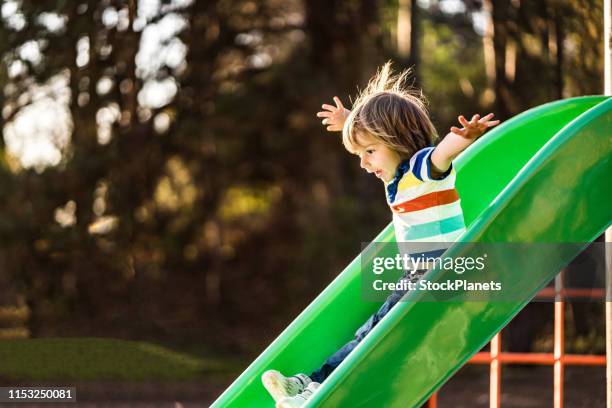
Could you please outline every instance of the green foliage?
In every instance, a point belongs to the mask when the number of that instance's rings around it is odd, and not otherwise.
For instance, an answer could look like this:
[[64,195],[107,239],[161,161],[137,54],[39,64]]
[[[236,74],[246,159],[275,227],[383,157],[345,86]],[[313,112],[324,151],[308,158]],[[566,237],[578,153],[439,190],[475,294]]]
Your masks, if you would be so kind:
[[484,61],[482,55],[482,39],[474,32],[456,32],[452,26],[431,21],[423,21],[423,46],[428,52],[423,53],[421,60],[421,78],[423,90],[427,98],[441,137],[447,133],[451,126],[456,126],[459,113],[470,116],[485,109],[479,102],[482,94],[486,89],[486,79],[484,71]]

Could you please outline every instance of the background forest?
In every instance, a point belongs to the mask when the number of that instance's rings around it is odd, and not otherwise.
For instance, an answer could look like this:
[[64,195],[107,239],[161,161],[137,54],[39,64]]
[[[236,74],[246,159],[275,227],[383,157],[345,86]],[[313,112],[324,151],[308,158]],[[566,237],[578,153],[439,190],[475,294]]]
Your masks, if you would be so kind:
[[95,1],[5,0],[1,2],[0,38],[1,136],[0,141],[0,338],[105,337],[165,344],[180,350],[202,349],[244,357],[243,365],[275,337],[390,219],[380,183],[360,170],[358,160],[345,152],[336,135],[326,133],[315,113],[336,94],[350,107],[349,100],[384,61],[392,59],[396,68],[413,67],[415,85],[424,89],[437,130],[444,135],[459,114],[495,112],[501,119],[558,98],[601,93],[603,86],[603,6],[600,0],[230,0],[210,1],[168,0]]

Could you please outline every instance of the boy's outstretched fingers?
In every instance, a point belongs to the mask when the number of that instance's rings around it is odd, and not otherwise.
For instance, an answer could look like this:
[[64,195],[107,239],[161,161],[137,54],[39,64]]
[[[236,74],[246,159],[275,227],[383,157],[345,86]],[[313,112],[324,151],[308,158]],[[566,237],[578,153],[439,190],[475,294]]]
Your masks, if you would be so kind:
[[481,118],[479,114],[474,114],[469,122],[463,115],[458,116],[458,121],[464,127],[460,128],[454,126],[450,128],[451,132],[468,139],[474,139],[480,137],[489,128],[495,126],[501,122],[498,120],[490,120],[494,117],[494,113],[490,113]]
[[495,126],[500,123],[500,120],[496,120],[492,121],[489,119],[491,119],[495,116],[494,115],[493,113],[490,113],[488,114],[479,120],[480,123],[484,124],[488,127],[492,127]]
[[344,108],[344,107],[339,97],[335,96],[334,95],[333,99],[336,104],[337,108],[343,110]]
[[[335,112],[330,110],[325,110],[327,111],[323,111],[317,112],[316,116],[326,118],[322,120],[322,124],[325,125],[328,123],[330,118],[334,118],[333,117],[335,114]],[[331,107],[331,105],[323,105],[323,108],[327,107]]]

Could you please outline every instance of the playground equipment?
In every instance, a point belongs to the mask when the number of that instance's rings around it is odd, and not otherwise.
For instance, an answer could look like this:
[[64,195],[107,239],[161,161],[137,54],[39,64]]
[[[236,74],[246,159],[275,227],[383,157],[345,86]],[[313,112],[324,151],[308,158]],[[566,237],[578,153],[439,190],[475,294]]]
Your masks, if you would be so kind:
[[[565,385],[564,387],[565,366],[606,366],[606,355],[598,355],[566,354],[564,345],[565,341],[564,329],[565,323],[565,298],[570,297],[574,299],[589,298],[600,301],[605,298],[605,289],[601,288],[584,289],[566,288],[564,282],[564,269],[555,278],[554,287],[547,287],[541,290],[536,297],[554,299],[554,348],[553,353],[529,353],[503,352],[501,345],[501,330],[491,339],[489,352],[477,352],[468,362],[468,364],[490,365],[489,399],[489,408],[497,408],[501,407],[502,373],[502,366],[512,364],[539,365],[553,365],[553,408],[562,408],[564,404]],[[438,396],[436,391],[428,400],[427,408],[438,408]]]
[[[612,219],[612,189],[601,186],[612,178],[612,98],[594,96],[557,101],[527,111],[501,125],[469,148],[456,162],[457,184],[468,229],[459,243],[448,250],[446,255],[461,256],[475,249],[470,244],[504,242],[557,243],[579,243],[532,259],[491,254],[489,261],[494,267],[495,278],[507,289],[508,301],[439,302],[423,301],[423,292],[414,292],[396,306],[329,377],[305,407],[418,407],[496,334],[578,253],[609,226]],[[380,304],[361,300],[361,260],[359,255],[239,377],[214,403],[213,407],[270,407],[274,403],[261,384],[260,374],[273,367],[285,373],[311,372],[328,356],[353,337],[355,331]],[[435,269],[427,274],[430,281],[444,281],[451,278],[448,272]],[[393,232],[391,224],[373,241],[378,242],[393,242]]]

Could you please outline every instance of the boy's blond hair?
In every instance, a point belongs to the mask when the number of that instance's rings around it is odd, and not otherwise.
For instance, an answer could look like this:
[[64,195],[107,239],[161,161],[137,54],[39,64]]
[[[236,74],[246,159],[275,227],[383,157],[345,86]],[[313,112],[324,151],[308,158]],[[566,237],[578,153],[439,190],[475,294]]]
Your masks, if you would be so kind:
[[390,60],[383,66],[369,82],[367,87],[358,96],[353,105],[353,109],[345,122],[343,130],[343,144],[349,152],[356,152],[356,146],[360,145],[357,140],[359,134],[367,134],[398,153],[403,160],[409,158],[417,151],[425,147],[431,146],[439,137],[429,117],[424,98],[421,92],[405,85],[410,74],[410,70],[405,70],[396,75],[392,72]]

